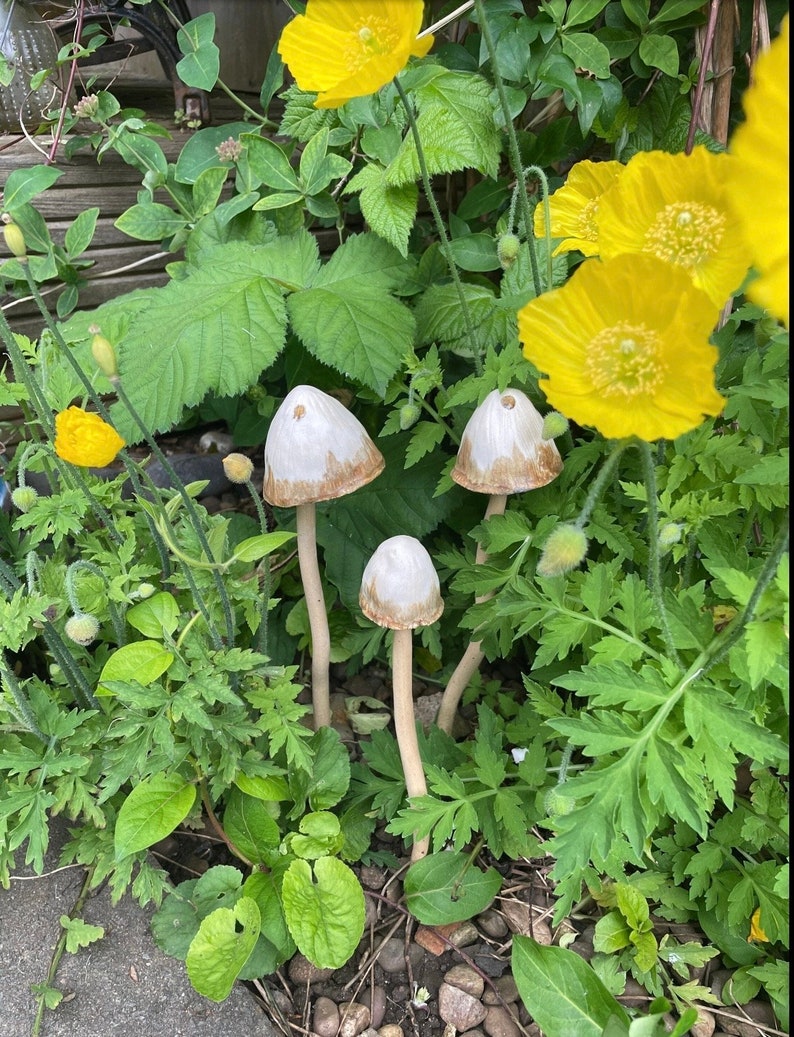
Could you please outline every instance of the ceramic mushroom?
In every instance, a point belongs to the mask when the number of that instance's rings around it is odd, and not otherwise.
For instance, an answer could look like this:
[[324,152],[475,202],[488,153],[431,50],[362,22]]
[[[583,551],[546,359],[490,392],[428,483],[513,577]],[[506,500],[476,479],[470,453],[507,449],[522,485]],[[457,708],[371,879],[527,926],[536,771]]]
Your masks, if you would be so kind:
[[[416,538],[400,535],[383,541],[370,558],[363,573],[359,602],[363,613],[374,623],[393,630],[392,668],[395,730],[409,798],[426,795],[427,787],[417,739],[412,690],[412,630],[420,626],[430,625],[440,617],[443,607],[438,576],[427,551]],[[411,860],[415,861],[425,856],[428,850],[429,838],[413,842]]]
[[370,482],[384,469],[384,459],[357,418],[335,398],[311,386],[298,385],[289,392],[271,421],[265,444],[263,497],[273,506],[296,507],[297,543],[300,571],[306,599],[312,639],[312,697],[315,729],[330,725],[330,634],[317,556],[315,502],[339,498]]
[[[553,440],[543,438],[543,418],[526,395],[519,390],[509,389],[503,392],[493,390],[475,410],[464,430],[455,465],[451,472],[452,479],[469,490],[490,495],[484,518],[504,513],[508,494],[539,488],[551,482],[562,471],[563,461]],[[440,728],[450,734],[461,696],[483,659],[481,641],[471,641],[443,692],[437,719]],[[487,553],[478,545],[475,564],[483,564],[487,559]],[[476,597],[478,603],[487,600],[491,594]]]

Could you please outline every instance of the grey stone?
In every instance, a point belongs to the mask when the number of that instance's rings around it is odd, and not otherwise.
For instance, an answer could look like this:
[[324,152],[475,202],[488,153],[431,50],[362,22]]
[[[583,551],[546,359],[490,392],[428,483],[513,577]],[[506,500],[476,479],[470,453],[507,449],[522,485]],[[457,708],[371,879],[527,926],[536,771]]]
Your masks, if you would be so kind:
[[321,996],[315,1001],[313,1016],[313,1031],[320,1037],[335,1037],[340,1021],[340,1014],[339,1009],[335,1002],[327,997]]
[[319,968],[313,964],[301,954],[297,953],[290,961],[288,967],[288,974],[290,981],[297,985],[302,985],[320,982],[329,978],[336,971],[331,968]]
[[356,1037],[369,1027],[371,1017],[369,1008],[358,1002],[352,1001],[339,1004],[340,1020],[339,1037]]
[[[250,1037],[275,1037],[275,1032],[254,997],[243,984],[235,984],[227,1000],[216,1004],[198,994],[189,983],[184,963],[162,953],[153,941],[150,929],[151,907],[143,909],[129,895],[112,905],[108,887],[91,894],[81,915],[87,923],[104,927],[105,937],[75,954],[63,955],[53,983],[65,996],[59,1007],[46,1013],[43,1032],[48,1037],[205,1037],[240,1034]],[[10,889],[0,892],[0,1037],[19,1037],[30,1033],[37,1007],[29,986],[46,980],[54,947],[61,933],[59,918],[72,912],[85,878],[83,867],[58,867],[60,850],[68,838],[67,824],[58,818],[50,822],[51,841],[41,877],[25,864],[13,870]]]
[[394,1024],[385,1024],[378,1029],[379,1037],[404,1037],[404,1032],[401,1026]]
[[387,1003],[387,996],[384,987],[377,985],[362,992],[359,996],[360,1002],[366,1006],[370,1011],[370,1027],[377,1030],[381,1025],[385,1015]]
[[478,999],[482,997],[484,988],[484,981],[481,975],[467,965],[454,965],[444,975],[444,982],[452,985]]
[[466,947],[476,943],[479,939],[480,935],[475,925],[469,921],[465,921],[448,936],[451,943],[456,947]]
[[487,1007],[487,1013],[483,1023],[483,1028],[489,1037],[520,1037],[520,1028],[516,1019],[508,1009],[499,1005]]
[[[393,937],[386,941],[379,951],[377,961],[383,971],[393,975],[406,971],[405,952],[405,946],[403,940]],[[417,965],[423,955],[423,949],[412,942],[408,949],[409,958],[413,966]]]
[[771,1005],[767,1002],[758,1000],[752,1000],[741,1006],[731,1006],[728,1010],[732,1015],[744,1017],[742,1019],[734,1018],[724,1015],[720,1017],[720,1023],[723,1030],[736,1037],[757,1037],[769,1028],[775,1028],[777,1024]]
[[495,980],[494,985],[495,989],[489,987],[484,991],[483,1000],[486,1005],[495,1005],[503,1003],[510,1004],[517,1002],[519,998],[519,993],[515,980],[510,973]]
[[482,931],[492,938],[499,939],[507,935],[509,929],[506,921],[502,914],[492,909],[488,909],[477,917],[476,921]]
[[692,1026],[690,1031],[691,1037],[713,1037],[716,1027],[716,1020],[713,1014],[700,1008],[698,1008],[698,1020]]
[[444,1022],[452,1025],[460,1032],[469,1030],[479,1025],[485,1019],[487,1010],[478,999],[458,988],[443,981],[439,988],[438,997],[438,1009],[440,1017]]

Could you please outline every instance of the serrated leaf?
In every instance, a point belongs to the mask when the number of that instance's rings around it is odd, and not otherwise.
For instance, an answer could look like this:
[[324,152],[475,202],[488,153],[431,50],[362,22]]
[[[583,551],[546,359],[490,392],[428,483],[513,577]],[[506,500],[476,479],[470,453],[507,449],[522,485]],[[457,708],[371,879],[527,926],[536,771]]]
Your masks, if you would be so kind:
[[600,1037],[612,1017],[616,1017],[623,1026],[628,1028],[630,1018],[617,1000],[612,996],[587,962],[575,952],[555,946],[543,947],[528,937],[518,935],[513,937],[512,970],[523,1003],[539,1027],[551,1037],[576,1034],[576,1037]]
[[171,833],[187,816],[195,802],[196,787],[179,776],[162,773],[137,783],[120,808],[116,822],[114,841],[116,859],[120,860],[140,850],[148,847]]
[[81,948],[88,947],[92,943],[100,939],[106,934],[103,927],[90,924],[79,918],[71,918],[67,915],[62,915],[59,920],[62,927],[66,932],[66,949],[68,953],[75,954]]
[[423,421],[416,425],[411,432],[411,439],[405,454],[405,468],[408,469],[416,464],[442,442],[446,434],[446,429],[443,424],[437,422]]
[[472,864],[468,854],[443,851],[428,856],[412,864],[405,876],[404,887],[407,907],[421,923],[428,925],[441,925],[470,919],[487,908],[501,888],[502,878],[493,867],[483,871]]
[[200,993],[216,1002],[223,1001],[230,993],[235,981],[253,951],[260,932],[260,914],[256,901],[247,896],[242,896],[232,909],[220,908],[214,911],[202,921],[198,932],[191,943],[186,959],[187,972],[193,987]]
[[362,213],[372,231],[396,248],[402,256],[408,256],[408,242],[416,215],[419,190],[414,182],[395,187],[387,183],[385,169],[374,163],[364,167],[348,184],[346,193],[360,192],[360,202]]
[[282,903],[287,924],[299,950],[313,964],[320,968],[341,968],[353,954],[364,931],[365,907],[363,891],[354,873],[342,861],[332,857],[324,857],[315,861],[312,866],[306,861],[298,859],[292,862],[284,875],[282,883]]

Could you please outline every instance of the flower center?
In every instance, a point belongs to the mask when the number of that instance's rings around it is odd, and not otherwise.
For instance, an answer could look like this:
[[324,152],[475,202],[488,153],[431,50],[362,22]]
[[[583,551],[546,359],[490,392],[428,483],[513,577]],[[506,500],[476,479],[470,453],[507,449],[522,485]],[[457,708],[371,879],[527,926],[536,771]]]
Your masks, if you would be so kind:
[[350,35],[350,42],[345,52],[345,62],[352,75],[374,57],[393,52],[399,44],[399,32],[384,18],[373,17],[360,25],[356,33]]
[[578,222],[579,238],[586,241],[598,241],[597,216],[599,205],[599,199],[590,199],[585,204],[581,210],[578,217]]
[[724,215],[712,206],[697,202],[677,202],[665,206],[657,215],[655,220],[646,233],[644,251],[655,255],[667,262],[672,262],[689,269],[697,268],[717,253],[723,239],[726,221]]
[[603,396],[621,396],[625,398],[652,394],[665,374],[665,366],[660,358],[660,342],[658,334],[644,325],[622,321],[601,331],[590,341],[584,369],[595,390]]

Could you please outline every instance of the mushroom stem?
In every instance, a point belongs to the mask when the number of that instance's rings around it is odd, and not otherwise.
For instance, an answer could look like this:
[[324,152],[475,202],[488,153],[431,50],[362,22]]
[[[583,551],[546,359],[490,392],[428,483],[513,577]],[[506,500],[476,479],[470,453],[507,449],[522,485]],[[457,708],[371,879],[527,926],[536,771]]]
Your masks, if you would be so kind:
[[306,601],[312,641],[311,654],[313,721],[315,731],[331,724],[329,667],[330,663],[330,636],[327,613],[318,563],[316,541],[316,512],[314,503],[303,503],[296,506],[297,545],[299,565]]
[[[436,721],[438,727],[447,733],[451,734],[459,702],[474,674],[478,669],[484,657],[481,647],[482,642],[479,640],[470,642],[444,689]],[[484,520],[488,520],[492,515],[504,514],[506,508],[507,494],[494,494],[489,497]],[[487,561],[488,555],[478,543],[474,564],[481,565]],[[485,602],[494,595],[492,591],[474,598],[476,603]]]
[[[392,659],[394,714],[396,735],[409,798],[428,794],[417,738],[412,689],[412,629],[395,629],[393,633],[393,655]],[[414,862],[426,856],[429,848],[429,836],[413,842],[410,861]]]

